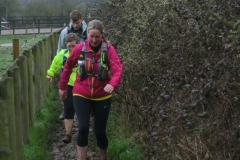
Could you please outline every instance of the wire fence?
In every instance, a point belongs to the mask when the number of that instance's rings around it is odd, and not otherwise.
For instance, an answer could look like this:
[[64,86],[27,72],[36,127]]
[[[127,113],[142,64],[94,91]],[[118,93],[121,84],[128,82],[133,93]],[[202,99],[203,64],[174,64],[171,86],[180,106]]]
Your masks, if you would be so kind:
[[36,44],[36,42],[46,37],[47,36],[49,35],[44,33],[39,35],[34,34],[32,38],[28,40],[24,40],[23,44],[21,45],[19,49],[20,51],[25,49],[29,49],[27,48],[34,46],[32,45]]

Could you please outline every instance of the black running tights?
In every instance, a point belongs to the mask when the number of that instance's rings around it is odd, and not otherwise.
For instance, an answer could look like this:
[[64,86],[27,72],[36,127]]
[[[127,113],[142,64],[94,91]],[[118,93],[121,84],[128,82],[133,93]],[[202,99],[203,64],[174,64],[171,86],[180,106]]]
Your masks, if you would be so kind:
[[111,98],[106,99],[104,100],[100,100],[96,101],[87,99],[79,96],[73,96],[73,102],[78,121],[78,132],[77,145],[81,147],[84,147],[88,145],[89,124],[91,111],[94,117],[94,130],[97,141],[98,148],[105,149],[108,147],[108,141],[106,133],[106,126],[111,104]]

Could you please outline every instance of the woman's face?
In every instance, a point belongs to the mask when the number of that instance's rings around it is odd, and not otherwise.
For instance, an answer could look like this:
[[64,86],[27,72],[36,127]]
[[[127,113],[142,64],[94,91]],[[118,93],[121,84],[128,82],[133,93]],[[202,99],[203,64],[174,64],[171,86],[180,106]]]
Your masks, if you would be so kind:
[[67,44],[66,45],[70,53],[72,50],[76,45],[77,44],[76,41],[71,41],[73,42],[67,42]]
[[97,47],[102,41],[102,33],[97,29],[91,29],[89,30],[88,31],[88,39],[90,43],[93,47]]

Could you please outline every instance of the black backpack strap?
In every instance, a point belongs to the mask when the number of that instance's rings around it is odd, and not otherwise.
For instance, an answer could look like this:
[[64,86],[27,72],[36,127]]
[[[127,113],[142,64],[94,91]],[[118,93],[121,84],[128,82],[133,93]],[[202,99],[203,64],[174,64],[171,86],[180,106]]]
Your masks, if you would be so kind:
[[68,49],[65,49],[64,52],[62,61],[63,67],[67,59],[66,54],[68,51]]
[[65,49],[64,52],[62,60],[62,66],[61,70],[63,73],[64,66],[67,60],[66,54],[68,51],[68,49]]
[[68,35],[71,31],[71,29],[69,25],[67,27],[67,33]]

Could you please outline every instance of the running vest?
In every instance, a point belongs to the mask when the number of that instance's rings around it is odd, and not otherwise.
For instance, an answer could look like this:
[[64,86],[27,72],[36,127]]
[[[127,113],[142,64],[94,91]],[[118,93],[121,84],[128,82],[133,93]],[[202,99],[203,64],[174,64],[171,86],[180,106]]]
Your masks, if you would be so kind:
[[[100,49],[101,51],[100,56],[98,60],[94,60],[93,56],[86,49],[86,47],[85,42],[80,54],[80,58],[78,61],[78,74],[80,78],[80,80],[83,80],[89,76],[94,76],[98,78],[99,80],[103,80],[107,78],[108,76],[109,67],[108,66],[108,59],[107,48],[107,44],[104,42],[102,42],[102,45]],[[97,72],[94,72],[94,64],[97,63],[98,63],[98,68]],[[91,58],[85,56],[88,54]]]

